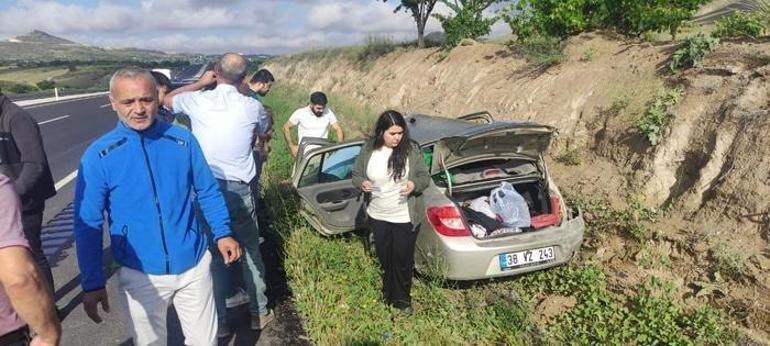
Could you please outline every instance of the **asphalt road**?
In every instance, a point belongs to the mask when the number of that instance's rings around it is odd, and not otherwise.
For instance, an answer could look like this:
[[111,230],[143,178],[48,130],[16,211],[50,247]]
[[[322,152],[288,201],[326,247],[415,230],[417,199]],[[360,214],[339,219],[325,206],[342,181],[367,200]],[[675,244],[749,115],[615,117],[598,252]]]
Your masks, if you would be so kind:
[[206,70],[209,66],[209,64],[195,64],[187,67],[182,70],[172,77],[177,81],[181,81],[186,79],[190,79],[199,78]]
[[[97,325],[86,316],[82,308],[82,294],[72,231],[72,203],[75,181],[80,157],[91,142],[114,127],[119,120],[109,104],[107,95],[83,99],[73,100],[24,107],[37,121],[41,131],[50,166],[57,186],[57,195],[47,201],[42,237],[44,250],[50,261],[56,286],[55,299],[62,318],[63,334],[62,345],[133,345],[128,330],[128,324],[117,297],[115,277],[111,274],[116,268],[110,264],[106,273],[110,276],[107,285],[111,312],[103,316],[105,321]],[[228,311],[228,319],[234,332],[233,336],[220,340],[220,345],[307,344],[300,322],[290,301],[288,289],[274,238],[265,233],[268,240],[263,247],[263,258],[268,269],[268,295],[274,304],[277,320],[263,333],[251,331],[248,326],[249,316],[245,305]],[[184,345],[183,336],[171,308],[169,322],[168,345]],[[110,263],[108,237],[105,236],[105,263]]]

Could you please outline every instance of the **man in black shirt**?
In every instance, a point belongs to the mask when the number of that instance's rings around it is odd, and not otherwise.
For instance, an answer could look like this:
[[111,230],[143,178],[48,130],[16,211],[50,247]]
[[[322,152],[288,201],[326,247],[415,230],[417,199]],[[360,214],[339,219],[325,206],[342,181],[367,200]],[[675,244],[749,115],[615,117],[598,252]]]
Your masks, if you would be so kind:
[[49,264],[42,250],[41,237],[42,222],[45,200],[55,195],[56,191],[44,149],[42,140],[37,122],[25,111],[13,103],[4,95],[0,92],[0,173],[11,178],[16,191],[21,198],[22,206],[22,222],[25,235],[29,242],[34,257],[52,292],[54,292],[53,278]]

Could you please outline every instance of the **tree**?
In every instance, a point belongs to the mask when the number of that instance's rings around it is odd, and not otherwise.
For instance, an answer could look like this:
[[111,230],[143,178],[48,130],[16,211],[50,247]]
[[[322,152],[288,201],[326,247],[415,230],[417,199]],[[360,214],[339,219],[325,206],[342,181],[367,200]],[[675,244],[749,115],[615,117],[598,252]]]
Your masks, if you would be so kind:
[[462,8],[471,7],[477,8],[482,11],[484,10],[493,4],[498,2],[502,2],[504,0],[444,0],[440,0],[456,13],[459,13]]
[[[439,0],[401,0],[399,5],[395,8],[394,13],[396,13],[402,10],[411,14],[415,21],[417,26],[417,39],[418,47],[422,48],[425,47],[424,36],[424,32],[426,24],[436,3]],[[389,0],[382,0],[383,2],[387,2]]]
[[514,33],[521,39],[542,35],[563,38],[593,29],[613,29],[630,36],[639,36],[648,31],[660,32],[667,30],[674,36],[679,27],[685,20],[689,20],[698,8],[710,0],[547,0],[520,0],[508,6],[500,12],[504,20],[509,23]]
[[482,12],[495,2],[499,2],[501,0],[440,0],[454,12],[454,16],[446,16],[439,14],[432,15],[440,21],[447,38],[445,47],[454,47],[462,40],[466,38],[474,39],[489,34],[492,26],[498,19],[496,16],[491,18],[483,18]]

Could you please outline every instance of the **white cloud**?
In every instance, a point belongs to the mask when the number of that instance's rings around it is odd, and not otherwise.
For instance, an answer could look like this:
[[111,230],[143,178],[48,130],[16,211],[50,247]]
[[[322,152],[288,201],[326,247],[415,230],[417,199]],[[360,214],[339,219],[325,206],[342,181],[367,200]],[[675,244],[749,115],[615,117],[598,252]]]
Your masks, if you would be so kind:
[[[88,8],[78,5],[68,5],[53,1],[37,1],[25,0],[0,13],[0,33],[18,33],[38,29],[55,33],[102,32],[112,32],[128,30],[139,31],[162,29],[207,29],[243,27],[248,24],[241,21],[235,11],[219,4],[215,5],[202,5],[200,0],[183,0],[143,1],[137,6],[123,3],[101,2],[94,7]],[[226,1],[226,3],[234,3],[237,1]]]
[[75,5],[66,5],[51,1],[23,1],[16,6],[9,8],[0,13],[0,25],[2,32],[20,32],[38,29],[54,32],[75,32],[87,30],[102,31],[111,31],[120,30],[126,27],[128,23],[117,19],[128,17],[132,15],[132,11],[129,7],[109,4],[101,4],[94,8],[88,9]]
[[416,31],[416,24],[410,15],[404,12],[394,13],[394,4],[371,1],[365,3],[349,1],[337,1],[335,2],[326,2],[314,5],[309,8],[306,15],[307,22],[311,28],[329,33],[348,33],[352,35],[359,35],[393,36],[397,39],[411,38]]
[[[85,44],[98,46],[147,48],[166,51],[215,53],[225,51],[258,52],[283,52],[322,47],[358,44],[370,36],[388,37],[397,40],[414,40],[416,33],[416,26],[410,14],[405,12],[393,13],[396,1],[352,0],[112,0],[102,0],[90,6],[67,3],[63,0],[20,0],[0,11],[0,37],[7,37],[38,29]],[[437,21],[432,17],[428,22],[426,33],[442,30]],[[433,12],[447,14],[448,8],[438,4]],[[505,32],[505,27],[498,24],[492,32]]]

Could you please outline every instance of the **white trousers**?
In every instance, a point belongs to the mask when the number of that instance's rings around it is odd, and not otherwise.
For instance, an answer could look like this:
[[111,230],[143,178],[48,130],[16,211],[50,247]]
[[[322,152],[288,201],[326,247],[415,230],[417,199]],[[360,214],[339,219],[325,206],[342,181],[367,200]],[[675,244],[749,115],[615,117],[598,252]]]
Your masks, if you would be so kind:
[[217,322],[210,269],[211,255],[207,250],[205,255],[197,265],[183,273],[172,275],[152,275],[124,267],[118,270],[118,288],[122,304],[128,313],[130,326],[135,346],[167,345],[167,311],[170,304],[174,305],[182,327],[186,345],[203,346],[217,345]]

